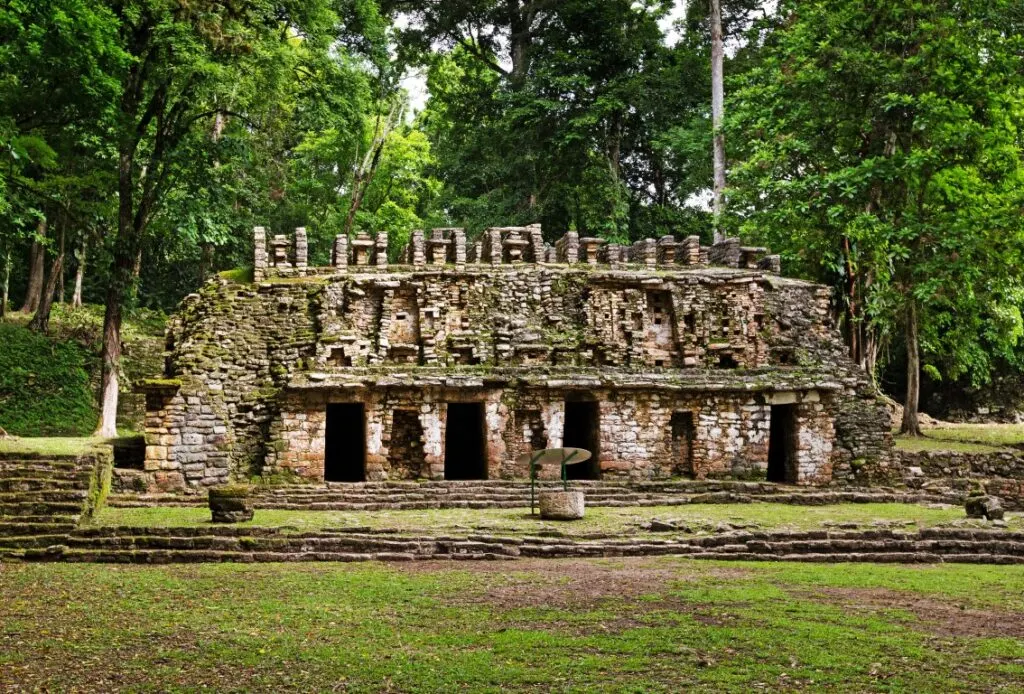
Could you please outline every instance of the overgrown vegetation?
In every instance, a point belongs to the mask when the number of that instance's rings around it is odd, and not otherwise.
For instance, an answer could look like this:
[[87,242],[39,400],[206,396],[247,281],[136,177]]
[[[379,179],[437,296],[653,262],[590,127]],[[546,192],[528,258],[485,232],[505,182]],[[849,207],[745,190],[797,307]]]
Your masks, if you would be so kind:
[[[15,306],[34,312],[45,294],[107,305],[105,429],[111,433],[121,310],[143,305],[168,310],[218,271],[252,263],[251,227],[263,224],[272,235],[306,227],[312,264],[327,264],[336,234],[387,232],[393,260],[414,227],[466,226],[471,237],[487,226],[541,222],[549,243],[568,230],[624,243],[665,234],[713,236],[707,200],[712,181],[711,26],[708,2],[589,0],[502,2],[491,0],[287,0],[244,4],[213,2],[38,0],[0,8],[0,277]],[[730,51],[725,61],[726,206],[716,230],[733,230],[747,243],[767,242],[784,256],[785,271],[830,284],[851,354],[895,395],[908,389],[907,427],[915,430],[917,380],[985,384],[995,371],[1021,371],[1024,166],[1022,160],[1024,18],[1015,0],[788,1],[721,0],[721,26]],[[403,74],[425,77],[410,94]]]
[[53,456],[57,457],[82,455],[95,447],[107,443],[105,439],[93,437],[45,437],[23,438],[12,437],[0,440],[0,453],[14,453],[27,454],[40,457]]
[[[48,336],[33,332],[26,327],[27,317],[19,314],[13,320],[0,322],[0,426],[14,436],[88,436],[95,430],[98,412],[96,395],[99,384],[99,367],[98,354],[102,340],[102,307],[91,305],[75,308],[59,304],[54,307]],[[166,318],[162,312],[140,309],[128,313],[125,323],[122,385],[126,393],[121,410],[121,424],[125,431],[138,430],[141,425],[141,401],[130,392],[132,381],[159,373],[162,369],[163,332]]]
[[19,325],[0,323],[0,424],[9,434],[21,436],[79,436],[87,434],[95,428],[97,416],[94,397],[87,369],[93,358],[89,351],[74,341],[54,340],[30,331]]
[[628,692],[828,690],[861,691],[990,691],[1016,688],[1024,674],[1024,574],[1012,567],[709,563],[663,559],[452,564],[197,565],[193,566],[11,565],[1,573],[0,688],[92,690],[312,690],[449,692],[454,691],[617,691]]

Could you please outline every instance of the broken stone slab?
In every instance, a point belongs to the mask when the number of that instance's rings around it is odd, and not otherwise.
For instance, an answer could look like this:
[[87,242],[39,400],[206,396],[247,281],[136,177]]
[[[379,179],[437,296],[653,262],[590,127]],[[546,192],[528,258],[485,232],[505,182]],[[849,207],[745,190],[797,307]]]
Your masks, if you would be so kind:
[[966,513],[969,518],[984,518],[988,520],[1002,520],[1004,516],[1004,511],[1001,500],[997,497],[993,496],[984,495],[982,496],[972,496],[967,499],[965,503],[965,509]]

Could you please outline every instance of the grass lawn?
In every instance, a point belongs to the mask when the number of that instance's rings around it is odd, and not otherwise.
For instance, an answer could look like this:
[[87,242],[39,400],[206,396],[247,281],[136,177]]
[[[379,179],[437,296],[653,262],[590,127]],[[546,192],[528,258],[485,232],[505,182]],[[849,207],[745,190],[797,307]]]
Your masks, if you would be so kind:
[[112,442],[106,439],[91,437],[11,437],[4,439],[0,439],[0,453],[23,453],[58,456],[71,456],[82,455],[99,445]]
[[963,453],[978,453],[982,454],[1004,452],[1008,448],[959,440],[946,440],[932,437],[932,430],[927,430],[925,436],[918,437],[900,436],[894,436],[895,449],[911,452],[932,451],[951,451]]
[[933,450],[949,450],[967,453],[985,453],[998,452],[1013,447],[1024,447],[1024,424],[973,424],[943,423],[937,426],[923,427],[923,437],[895,436],[895,444],[898,449],[913,452]]
[[1024,424],[961,424],[945,423],[939,426],[929,428],[925,430],[926,435],[939,439],[949,441],[966,441],[999,446],[1024,445]]
[[257,690],[267,691],[432,692],[473,691],[749,691],[753,690],[932,691],[1019,691],[1024,672],[1024,570],[1006,567],[705,563],[668,558],[632,560],[546,560],[514,563],[314,564],[125,566],[44,564],[0,565],[0,689],[108,691]]
[[[770,528],[810,529],[823,527],[825,522],[854,522],[866,525],[879,521],[906,523],[908,527],[934,525],[965,518],[960,507],[946,509],[907,504],[842,504],[826,506],[798,506],[770,503],[750,503],[618,508],[588,507],[585,519],[569,523],[543,522],[529,515],[526,509],[460,509],[373,511],[305,511],[258,509],[252,522],[241,526],[276,527],[299,531],[365,526],[376,529],[390,529],[427,534],[457,534],[469,531],[526,534],[556,530],[569,536],[596,533],[632,534],[638,532],[638,525],[653,518],[680,520],[697,533],[710,532],[721,522]],[[110,525],[159,527],[210,526],[210,511],[202,507],[158,507],[154,508],[104,508],[93,520],[94,525]],[[1018,514],[1009,514],[1008,527],[1024,530],[1024,519]]]

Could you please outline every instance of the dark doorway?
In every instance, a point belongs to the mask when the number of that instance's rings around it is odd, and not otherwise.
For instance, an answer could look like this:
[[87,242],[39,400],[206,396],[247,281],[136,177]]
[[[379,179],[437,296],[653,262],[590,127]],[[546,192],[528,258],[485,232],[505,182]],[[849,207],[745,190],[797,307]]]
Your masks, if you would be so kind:
[[365,480],[365,463],[366,441],[365,412],[363,403],[340,403],[327,405],[325,455],[325,481],[360,482]]
[[672,474],[676,476],[694,476],[695,472],[693,464],[693,446],[695,430],[693,412],[674,412],[671,417]]
[[770,428],[767,479],[772,482],[795,483],[797,479],[796,446],[796,409],[793,404],[787,405],[771,405],[770,410]]
[[487,464],[484,407],[484,403],[448,403],[447,408],[447,418],[445,438],[445,460],[444,477],[448,480],[480,480],[487,479]]
[[567,466],[567,479],[586,479],[593,480],[600,479],[600,418],[599,403],[592,401],[566,401],[565,406],[565,416],[563,440],[563,447],[583,448],[591,452],[591,458],[586,462]]

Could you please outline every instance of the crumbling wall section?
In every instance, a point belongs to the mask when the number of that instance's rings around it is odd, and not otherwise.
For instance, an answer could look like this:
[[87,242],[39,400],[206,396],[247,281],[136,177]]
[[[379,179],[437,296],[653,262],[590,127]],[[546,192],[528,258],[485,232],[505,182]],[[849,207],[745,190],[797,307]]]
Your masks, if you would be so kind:
[[280,284],[240,285],[214,279],[200,293],[188,296],[168,327],[166,368],[162,378],[143,382],[139,387],[147,393],[147,452],[145,465],[155,487],[165,489],[215,485],[261,472],[268,449],[275,439],[272,424],[279,416],[279,395],[291,373],[305,365],[315,349],[315,330],[310,309],[310,295],[318,290],[315,284]]

